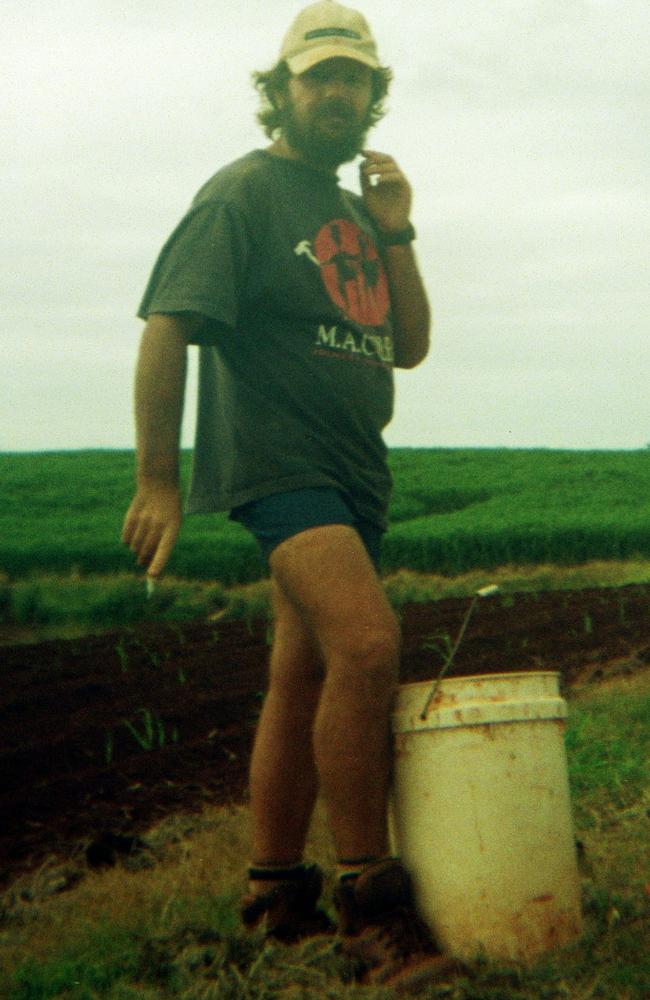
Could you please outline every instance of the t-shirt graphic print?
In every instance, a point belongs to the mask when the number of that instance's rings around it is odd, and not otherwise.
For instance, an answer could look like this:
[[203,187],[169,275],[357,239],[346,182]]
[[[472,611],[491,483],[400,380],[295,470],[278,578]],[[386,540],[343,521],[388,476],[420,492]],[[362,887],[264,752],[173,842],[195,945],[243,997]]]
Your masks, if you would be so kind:
[[319,232],[314,242],[315,255],[321,265],[321,272],[325,286],[333,302],[353,321],[365,326],[381,326],[385,321],[389,307],[388,285],[382,262],[374,242],[356,223],[346,219],[336,219],[324,226]]

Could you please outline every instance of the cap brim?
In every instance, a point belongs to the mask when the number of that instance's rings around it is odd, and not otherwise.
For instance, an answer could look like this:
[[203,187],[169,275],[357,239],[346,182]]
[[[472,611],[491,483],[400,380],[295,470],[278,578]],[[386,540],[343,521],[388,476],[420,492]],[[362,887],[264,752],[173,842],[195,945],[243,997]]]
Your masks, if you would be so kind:
[[354,60],[373,69],[379,68],[379,63],[376,57],[361,52],[357,49],[341,45],[330,45],[332,44],[313,48],[296,56],[286,58],[287,64],[292,74],[299,75],[307,71],[320,62],[335,58],[345,58]]

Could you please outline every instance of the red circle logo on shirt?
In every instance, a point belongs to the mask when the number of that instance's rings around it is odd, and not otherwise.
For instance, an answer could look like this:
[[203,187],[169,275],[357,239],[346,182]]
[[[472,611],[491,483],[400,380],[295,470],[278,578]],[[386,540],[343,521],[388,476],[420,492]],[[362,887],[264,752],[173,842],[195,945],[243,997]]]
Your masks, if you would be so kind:
[[381,326],[389,310],[389,291],[385,271],[377,249],[370,237],[354,223],[346,219],[338,219],[325,224],[314,240],[314,251],[321,265],[321,273],[330,298],[352,321],[367,326]]

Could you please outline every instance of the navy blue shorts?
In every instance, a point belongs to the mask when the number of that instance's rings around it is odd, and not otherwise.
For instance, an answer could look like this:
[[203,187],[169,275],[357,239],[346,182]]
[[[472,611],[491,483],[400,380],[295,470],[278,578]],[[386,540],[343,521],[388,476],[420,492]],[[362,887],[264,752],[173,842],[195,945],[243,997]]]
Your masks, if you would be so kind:
[[384,532],[380,526],[366,520],[360,519],[353,513],[345,498],[337,489],[330,487],[316,487],[275,494],[247,503],[232,510],[229,517],[240,523],[254,535],[266,560],[280,543],[310,528],[334,524],[350,525],[358,532],[375,567],[379,571],[381,540]]

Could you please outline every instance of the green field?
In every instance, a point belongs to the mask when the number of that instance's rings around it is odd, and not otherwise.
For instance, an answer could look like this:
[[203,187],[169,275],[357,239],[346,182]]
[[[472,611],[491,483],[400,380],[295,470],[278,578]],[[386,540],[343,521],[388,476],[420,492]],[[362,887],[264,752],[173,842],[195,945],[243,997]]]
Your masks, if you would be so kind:
[[[11,1000],[242,1000],[389,1000],[388,990],[354,985],[331,944],[283,950],[241,935],[236,909],[246,857],[246,811],[233,808],[191,821],[192,837],[171,836],[153,868],[86,873],[69,892],[39,895],[37,884],[52,875],[45,866],[30,882],[0,898],[0,995]],[[540,589],[586,578],[589,563],[598,567],[592,585],[650,578],[650,452],[591,452],[401,449],[390,454],[396,489],[383,553],[387,592],[397,600],[411,599],[420,574],[434,574],[438,596],[503,580]],[[264,568],[248,535],[221,515],[187,518],[166,579],[149,600],[130,555],[119,543],[120,526],[131,496],[134,458],[132,452],[72,452],[0,456],[0,620],[10,624],[135,621],[147,616],[191,617],[240,604],[251,615],[265,606]],[[422,1000],[646,1000],[648,979],[648,717],[650,693],[645,672],[611,687],[571,697],[567,749],[577,835],[584,849],[582,877],[585,931],[579,942],[529,969],[477,963],[459,982],[422,989]],[[333,847],[317,829],[311,856],[331,868]],[[183,474],[186,481],[191,457],[184,455]],[[615,576],[624,560],[626,577]]]
[[[383,568],[386,573],[405,568],[421,572],[454,575],[478,568],[546,563],[572,566],[591,560],[621,560],[650,556],[650,450],[618,452],[484,449],[395,449],[389,457],[395,483],[388,533],[384,541]],[[0,454],[1,509],[0,514],[0,571],[13,580],[39,573],[115,574],[134,569],[130,553],[119,544],[120,526],[131,496],[134,459],[130,451]],[[194,580],[217,580],[226,586],[253,581],[265,574],[254,543],[242,528],[229,522],[225,514],[187,517],[169,568],[169,575]],[[183,454],[183,479],[188,480],[191,456]]]

